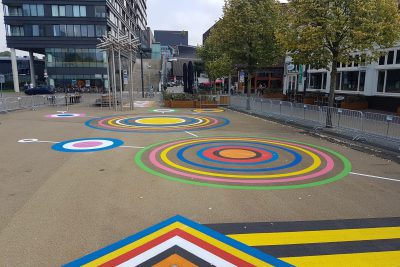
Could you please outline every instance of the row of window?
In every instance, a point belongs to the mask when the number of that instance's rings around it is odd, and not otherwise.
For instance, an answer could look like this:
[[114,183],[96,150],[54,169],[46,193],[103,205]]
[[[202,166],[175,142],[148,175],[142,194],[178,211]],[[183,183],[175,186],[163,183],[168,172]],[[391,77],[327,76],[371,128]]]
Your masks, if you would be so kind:
[[52,10],[52,16],[59,17],[57,16],[64,17],[86,17],[86,6],[78,5],[53,5],[51,6]]
[[[349,91],[358,91],[362,92],[365,88],[365,83],[366,71],[349,71],[347,72],[339,72],[337,78],[337,86],[336,90]],[[382,93],[400,93],[400,69],[396,69],[390,70],[380,70],[378,74],[378,81],[377,92]],[[308,77],[308,89],[326,90],[327,86],[327,73],[310,73]]]
[[50,33],[50,28],[46,33],[46,25],[27,25],[23,26],[17,25],[7,25],[6,30],[7,32],[7,36],[13,36],[17,37],[28,36],[39,37],[37,36],[50,37],[87,37],[91,38],[96,37],[101,37],[106,34],[107,28],[105,25],[52,25],[51,31]]
[[388,52],[387,55],[383,56],[380,57],[379,61],[379,65],[387,65],[400,64],[400,50],[392,50]]
[[53,25],[53,36],[58,37],[101,37],[106,34],[106,26],[104,25]]
[[44,16],[44,5],[40,4],[24,4],[21,6],[4,6],[4,12],[6,16]]
[[[24,4],[21,6],[4,6],[4,11],[6,16],[44,16],[45,12],[44,11],[44,4]],[[87,17],[87,6],[81,5],[52,5],[51,7],[52,17]],[[107,17],[107,13],[106,6],[95,6],[95,17],[103,17],[103,18]]]
[[385,70],[379,71],[378,80],[378,84],[377,91],[383,93],[400,93],[400,69],[395,69],[393,70]]
[[[364,91],[365,86],[365,82],[366,72],[364,71],[348,71],[346,72],[338,72],[337,77],[337,86],[336,90],[351,91]],[[307,89],[325,90],[327,87],[327,73],[310,73],[307,80],[308,84]]]

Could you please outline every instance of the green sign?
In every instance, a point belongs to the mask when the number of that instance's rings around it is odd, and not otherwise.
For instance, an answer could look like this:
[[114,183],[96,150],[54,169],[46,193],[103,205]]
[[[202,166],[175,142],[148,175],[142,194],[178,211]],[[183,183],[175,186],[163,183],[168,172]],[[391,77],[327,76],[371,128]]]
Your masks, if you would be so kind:
[[298,83],[301,84],[302,84],[303,80],[303,65],[300,65],[299,68],[299,76]]

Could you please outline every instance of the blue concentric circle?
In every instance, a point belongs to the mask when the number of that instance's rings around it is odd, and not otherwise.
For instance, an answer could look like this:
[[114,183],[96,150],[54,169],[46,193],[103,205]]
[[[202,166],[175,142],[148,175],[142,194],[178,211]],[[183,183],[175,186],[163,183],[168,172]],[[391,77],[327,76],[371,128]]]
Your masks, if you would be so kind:
[[85,138],[81,139],[76,139],[64,141],[53,145],[52,149],[60,152],[71,153],[82,153],[95,152],[113,149],[118,147],[124,144],[124,142],[120,140],[116,139],[108,138]]

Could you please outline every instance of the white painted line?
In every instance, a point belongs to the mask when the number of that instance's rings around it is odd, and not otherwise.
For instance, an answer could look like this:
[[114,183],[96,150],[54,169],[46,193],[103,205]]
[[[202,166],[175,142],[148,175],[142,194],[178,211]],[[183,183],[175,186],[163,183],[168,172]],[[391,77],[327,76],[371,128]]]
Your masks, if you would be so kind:
[[36,141],[39,143],[51,143],[56,144],[61,142],[47,141]]
[[142,149],[146,147],[132,146],[119,146],[122,148],[133,148]]
[[396,179],[389,178],[377,176],[370,175],[357,173],[351,172],[350,174],[361,176],[372,178],[386,180],[398,182],[400,182],[400,180]]
[[188,131],[185,131],[186,133],[195,137],[199,137],[199,136]]

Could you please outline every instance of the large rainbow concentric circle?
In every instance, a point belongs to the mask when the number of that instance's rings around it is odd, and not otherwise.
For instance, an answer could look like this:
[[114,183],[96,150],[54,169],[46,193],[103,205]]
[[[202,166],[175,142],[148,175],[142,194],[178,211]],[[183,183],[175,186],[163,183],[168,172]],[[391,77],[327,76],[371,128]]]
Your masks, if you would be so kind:
[[117,116],[98,118],[87,121],[86,125],[93,128],[102,130],[122,132],[147,133],[174,132],[208,130],[224,126],[230,123],[228,119],[220,117],[197,115],[175,115],[177,116],[169,115],[120,115],[122,116]]
[[346,177],[351,171],[351,164],[348,159],[333,150],[323,147],[290,140],[257,138],[221,137],[207,137],[196,139],[187,139],[161,143],[142,149],[136,156],[135,161],[143,170],[160,177],[189,184],[221,188],[256,190],[291,189],[311,187],[330,183]]
[[84,139],[78,139],[70,140],[58,143],[52,146],[52,150],[53,149],[60,152],[75,153],[79,153],[96,152],[100,151],[113,149],[123,145],[123,141],[117,139],[107,138],[86,138]]

